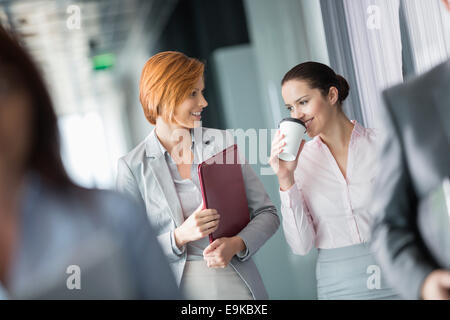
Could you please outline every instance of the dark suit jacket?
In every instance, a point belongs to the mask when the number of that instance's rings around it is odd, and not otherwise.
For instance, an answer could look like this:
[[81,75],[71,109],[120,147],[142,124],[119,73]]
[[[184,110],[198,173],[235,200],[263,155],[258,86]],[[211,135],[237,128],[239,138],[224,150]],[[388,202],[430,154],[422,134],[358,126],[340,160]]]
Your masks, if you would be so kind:
[[[418,209],[420,202],[450,174],[450,60],[425,74],[406,83],[387,90],[383,94],[385,105],[381,107],[380,120],[381,128],[380,170],[377,178],[371,210],[374,214],[372,241],[373,248],[389,282],[407,299],[419,299],[422,285],[427,275],[435,269],[445,267],[438,264],[436,257],[432,252],[439,252],[439,248],[430,249],[424,240],[427,236],[417,223],[418,217]],[[439,260],[448,260],[449,252],[440,252],[447,257]]]

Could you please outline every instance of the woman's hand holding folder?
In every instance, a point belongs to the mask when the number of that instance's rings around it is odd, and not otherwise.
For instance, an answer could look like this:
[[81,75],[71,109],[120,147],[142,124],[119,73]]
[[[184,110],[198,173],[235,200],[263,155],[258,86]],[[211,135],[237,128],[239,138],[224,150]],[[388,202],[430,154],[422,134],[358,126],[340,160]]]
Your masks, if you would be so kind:
[[223,237],[215,240],[204,250],[203,254],[206,261],[209,268],[225,268],[232,259],[234,255],[246,249],[244,241],[238,235],[233,237]]
[[220,216],[216,209],[203,209],[204,204],[202,202],[195,212],[188,217],[183,223],[183,224],[174,230],[174,235],[176,244],[178,248],[180,248],[188,243],[193,241],[198,240],[207,236],[211,233],[217,230],[219,223]]

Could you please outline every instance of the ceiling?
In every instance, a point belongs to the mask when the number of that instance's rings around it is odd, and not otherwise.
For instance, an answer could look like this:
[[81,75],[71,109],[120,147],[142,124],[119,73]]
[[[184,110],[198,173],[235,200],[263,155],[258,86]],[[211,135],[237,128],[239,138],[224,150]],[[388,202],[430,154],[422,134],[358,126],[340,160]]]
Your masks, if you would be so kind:
[[0,23],[18,34],[24,45],[29,51],[42,70],[55,100],[57,106],[68,101],[75,101],[81,97],[95,94],[92,90],[92,79],[94,75],[92,57],[99,54],[110,53],[118,60],[122,59],[125,53],[129,54],[138,49],[150,50],[151,40],[156,41],[175,6],[177,0],[14,0],[0,0]]

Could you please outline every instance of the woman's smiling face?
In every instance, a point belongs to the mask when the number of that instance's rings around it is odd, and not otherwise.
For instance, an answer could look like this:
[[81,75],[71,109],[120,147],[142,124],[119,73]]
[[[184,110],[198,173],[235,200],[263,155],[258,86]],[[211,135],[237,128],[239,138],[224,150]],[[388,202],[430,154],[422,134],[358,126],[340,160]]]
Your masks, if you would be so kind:
[[181,127],[186,128],[194,128],[199,126],[201,122],[201,113],[208,104],[206,100],[203,95],[204,85],[204,81],[201,77],[197,82],[195,86],[190,93],[188,98],[179,105],[175,110],[174,119],[176,124]]
[[290,113],[291,117],[301,120],[307,125],[307,134],[312,138],[320,134],[328,124],[333,115],[338,109],[332,106],[336,104],[338,93],[336,88],[332,87],[327,97],[324,97],[322,93],[319,89],[312,89],[309,85],[307,81],[299,80],[288,80],[282,87],[282,94],[286,107]]

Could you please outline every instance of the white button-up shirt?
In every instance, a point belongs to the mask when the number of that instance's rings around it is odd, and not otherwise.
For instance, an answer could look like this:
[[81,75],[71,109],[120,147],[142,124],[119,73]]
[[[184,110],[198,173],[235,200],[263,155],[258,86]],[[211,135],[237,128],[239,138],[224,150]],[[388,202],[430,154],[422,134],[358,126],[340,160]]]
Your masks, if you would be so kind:
[[347,164],[346,177],[345,179],[328,147],[324,144],[319,136],[305,144],[300,156],[298,166],[294,173],[296,183],[289,190],[280,192],[284,234],[289,245],[296,254],[305,255],[314,247],[326,249],[343,247],[370,241],[370,225],[372,218],[368,208],[376,172],[377,154],[376,137],[374,129],[365,129],[355,121],[351,121],[355,124],[350,138]]

